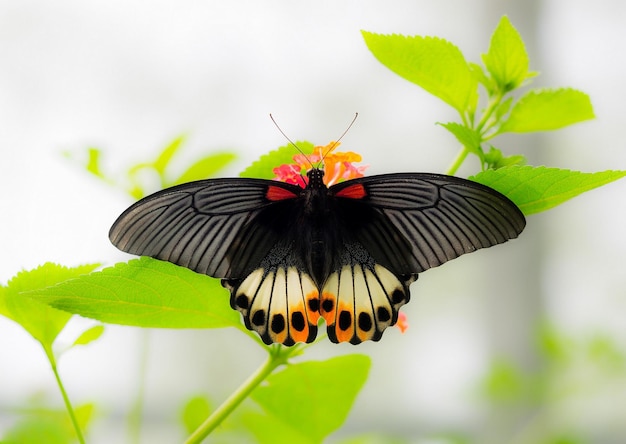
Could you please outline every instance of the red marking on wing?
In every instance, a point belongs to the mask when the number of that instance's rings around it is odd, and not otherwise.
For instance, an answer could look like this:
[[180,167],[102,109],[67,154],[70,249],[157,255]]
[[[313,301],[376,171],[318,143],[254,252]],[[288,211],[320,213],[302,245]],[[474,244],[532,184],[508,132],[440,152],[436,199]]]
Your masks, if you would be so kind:
[[270,185],[266,193],[266,198],[271,201],[278,201],[288,199],[292,199],[297,197],[297,195],[291,191],[281,187],[275,186]]
[[355,184],[346,187],[342,189],[335,194],[336,197],[348,198],[353,199],[361,199],[367,196],[367,193],[364,186],[361,184]]

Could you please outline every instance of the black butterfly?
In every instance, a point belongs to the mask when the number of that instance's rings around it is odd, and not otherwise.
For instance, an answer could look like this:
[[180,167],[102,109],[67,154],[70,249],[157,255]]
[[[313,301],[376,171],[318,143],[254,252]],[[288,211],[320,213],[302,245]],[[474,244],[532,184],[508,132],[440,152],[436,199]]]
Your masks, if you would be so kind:
[[324,318],[330,341],[357,344],[366,340],[378,341],[386,328],[397,323],[399,308],[410,300],[409,285],[424,271],[469,252],[499,244],[518,236],[525,227],[524,215],[509,199],[489,187],[452,176],[424,173],[386,174],[350,180],[328,187],[323,183],[323,170],[312,168],[305,188],[272,180],[237,178],[209,179],[184,184],[160,191],[139,201],[126,210],[112,226],[109,236],[114,246],[129,253],[165,260],[222,280],[223,286],[229,289],[231,306],[242,313],[247,328],[256,331],[266,344],[312,342],[316,337],[319,317]]

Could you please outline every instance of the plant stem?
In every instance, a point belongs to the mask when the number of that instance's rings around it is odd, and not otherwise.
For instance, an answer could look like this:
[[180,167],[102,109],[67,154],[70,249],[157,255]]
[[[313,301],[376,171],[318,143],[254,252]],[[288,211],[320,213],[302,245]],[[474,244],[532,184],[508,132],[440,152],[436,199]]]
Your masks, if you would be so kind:
[[251,392],[279,366],[286,363],[288,358],[295,350],[297,346],[292,347],[291,349],[285,350],[280,345],[279,347],[270,349],[270,354],[267,360],[234,392],[193,432],[185,442],[185,444],[198,444],[212,432],[227,417],[238,407],[240,403],[248,397]]
[[454,175],[462,164],[469,153],[469,151],[466,147],[462,147],[461,151],[459,152],[451,165],[448,169],[445,174],[450,175]]
[[58,386],[62,395],[64,402],[72,423],[78,440],[81,444],[85,444],[85,441],[77,419],[70,401],[61,379],[59,374],[57,368],[56,360],[53,353],[51,349],[45,346],[44,347],[45,352],[49,361],[56,380]]
[[141,333],[140,344],[139,369],[138,376],[137,389],[134,402],[127,418],[128,424],[128,430],[131,443],[140,444],[141,424],[143,410],[145,391],[147,368],[148,364],[150,340],[151,333],[149,329],[143,329]]

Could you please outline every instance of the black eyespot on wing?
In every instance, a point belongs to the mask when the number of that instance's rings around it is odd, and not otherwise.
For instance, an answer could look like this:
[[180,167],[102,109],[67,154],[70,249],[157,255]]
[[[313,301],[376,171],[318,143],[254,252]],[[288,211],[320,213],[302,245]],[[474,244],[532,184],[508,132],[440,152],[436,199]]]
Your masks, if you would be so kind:
[[274,314],[272,317],[271,328],[272,332],[276,334],[283,332],[285,329],[285,319],[283,315],[281,314]]
[[358,325],[359,329],[364,330],[362,331],[369,332],[372,328],[372,320],[369,314],[364,312],[361,312],[358,317]]
[[256,326],[263,326],[265,323],[265,319],[266,319],[264,310],[259,310],[255,312],[251,318],[252,324]]
[[348,311],[341,311],[339,315],[339,320],[338,325],[341,330],[344,331],[348,330],[351,327],[352,323],[352,316],[350,312]]
[[300,312],[295,312],[293,313],[292,314],[291,321],[291,325],[296,331],[301,332],[305,329],[306,324],[305,323],[304,315]]

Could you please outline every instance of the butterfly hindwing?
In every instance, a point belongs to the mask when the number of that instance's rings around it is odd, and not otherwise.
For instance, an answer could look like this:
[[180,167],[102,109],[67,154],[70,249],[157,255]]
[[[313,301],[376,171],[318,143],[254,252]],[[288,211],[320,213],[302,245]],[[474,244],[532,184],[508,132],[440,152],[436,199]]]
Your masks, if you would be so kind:
[[246,327],[257,332],[266,344],[277,343],[292,345],[297,342],[310,342],[314,340],[317,334],[317,321],[319,317],[318,307],[319,293],[311,278],[293,266],[280,266],[270,269],[258,268],[241,281],[224,281],[225,286],[231,291],[231,306],[242,313]]
[[364,246],[357,242],[350,241],[351,235],[346,231],[342,237],[348,240],[337,253],[340,260],[337,269],[328,277],[322,289],[320,301],[320,314],[326,322],[328,335],[332,342],[348,342],[355,344],[368,340],[378,341],[386,328],[395,324],[397,320],[399,308],[408,302],[410,297],[409,286],[417,277],[417,275],[399,276],[376,262]]

